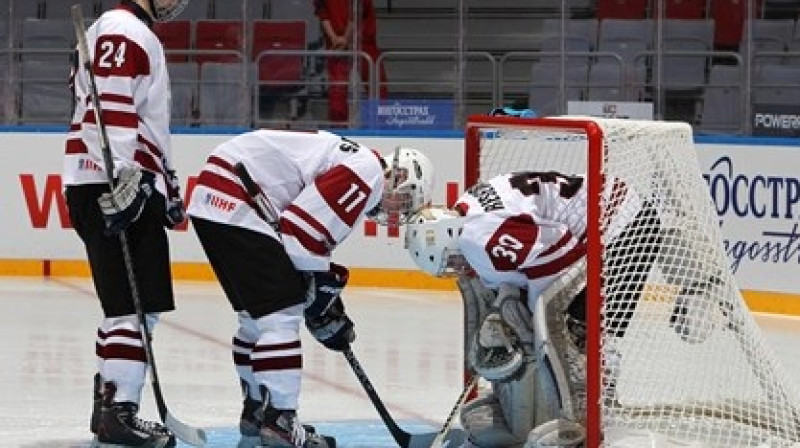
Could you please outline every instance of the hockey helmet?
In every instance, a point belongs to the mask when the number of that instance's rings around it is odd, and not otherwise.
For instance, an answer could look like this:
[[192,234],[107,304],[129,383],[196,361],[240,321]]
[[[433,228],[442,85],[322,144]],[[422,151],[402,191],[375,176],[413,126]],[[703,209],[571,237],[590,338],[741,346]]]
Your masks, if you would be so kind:
[[379,223],[385,225],[391,222],[398,224],[406,224],[413,213],[430,204],[434,179],[434,168],[427,156],[417,149],[405,147],[397,147],[392,154],[384,157],[385,167],[385,185],[380,204],[374,210],[369,213],[370,217]]
[[153,14],[156,20],[162,22],[167,22],[176,18],[188,4],[189,0],[149,0]]
[[428,207],[420,210],[410,218],[405,235],[405,247],[412,258],[419,268],[431,275],[438,277],[446,277],[460,274],[468,269],[468,265],[459,248],[458,241],[465,219],[456,212],[442,207]]

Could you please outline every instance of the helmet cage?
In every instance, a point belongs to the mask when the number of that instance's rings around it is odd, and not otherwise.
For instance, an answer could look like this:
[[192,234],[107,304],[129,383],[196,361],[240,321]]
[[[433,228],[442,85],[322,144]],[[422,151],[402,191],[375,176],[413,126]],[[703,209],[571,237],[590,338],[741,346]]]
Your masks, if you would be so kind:
[[458,245],[458,240],[465,218],[450,210],[439,207],[424,208],[411,217],[405,236],[405,246],[415,263],[424,271],[431,275],[438,277],[450,277],[459,275],[468,271],[469,266]]
[[156,20],[162,22],[167,22],[175,19],[185,8],[188,4],[189,0],[150,0],[151,7]]
[[414,213],[429,203],[432,184],[432,166],[427,158],[423,154],[416,150],[408,148],[397,147],[387,161],[385,174],[386,182],[380,203],[367,215],[382,225],[394,224],[393,225],[407,224]]

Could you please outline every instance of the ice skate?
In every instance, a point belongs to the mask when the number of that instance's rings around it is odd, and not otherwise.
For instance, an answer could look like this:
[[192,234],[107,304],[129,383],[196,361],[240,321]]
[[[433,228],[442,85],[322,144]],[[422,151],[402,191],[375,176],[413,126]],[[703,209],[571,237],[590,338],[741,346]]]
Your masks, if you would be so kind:
[[237,448],[253,448],[261,445],[260,429],[263,418],[263,403],[247,396],[243,401],[243,408],[240,416],[239,429],[241,436]]
[[139,407],[137,403],[129,402],[113,403],[116,387],[112,382],[107,382],[103,391],[102,406],[97,428],[97,442],[95,446],[99,448],[171,448],[176,446],[175,436],[160,423],[143,420],[137,417]]
[[312,426],[300,424],[294,410],[279,410],[268,407],[265,411],[265,421],[260,431],[261,447],[266,448],[336,448],[335,438],[317,434]]

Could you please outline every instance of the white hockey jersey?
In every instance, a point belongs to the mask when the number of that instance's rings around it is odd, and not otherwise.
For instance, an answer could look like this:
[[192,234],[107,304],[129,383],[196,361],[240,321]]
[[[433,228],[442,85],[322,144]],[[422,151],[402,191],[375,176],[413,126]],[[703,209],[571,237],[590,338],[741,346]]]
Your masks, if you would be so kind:
[[[586,253],[586,232],[587,194],[584,176],[572,176],[551,172],[518,172],[499,176],[475,185],[459,198],[453,207],[466,217],[459,243],[462,253],[487,287],[494,288],[505,282],[528,290],[528,303],[532,307],[540,293]],[[611,194],[613,188],[624,215],[623,219],[614,219],[612,225],[614,235],[634,216],[639,206],[634,194],[618,184],[610,187],[605,195]]]
[[[384,186],[383,173],[380,156],[362,145],[325,131],[301,132],[274,130],[257,130],[234,137],[213,150],[199,176],[188,206],[188,215],[211,221],[245,228],[272,236],[281,240],[296,268],[303,271],[328,271],[332,250],[346,238],[360,219],[380,202]],[[260,215],[254,202],[247,194],[233,167],[241,162],[279,215],[279,234],[267,223],[268,217]]]
[[[148,14],[132,1],[106,12],[87,29],[87,43],[95,76],[100,105],[113,159],[115,174],[121,166],[135,164],[156,174],[156,188],[167,198],[174,196],[163,175],[171,167],[170,114],[170,86],[163,46],[150,28],[152,21]],[[74,185],[104,183],[108,182],[86,70],[81,67],[73,71],[72,82],[76,103],[70,128],[67,136],[63,169],[64,185]]]

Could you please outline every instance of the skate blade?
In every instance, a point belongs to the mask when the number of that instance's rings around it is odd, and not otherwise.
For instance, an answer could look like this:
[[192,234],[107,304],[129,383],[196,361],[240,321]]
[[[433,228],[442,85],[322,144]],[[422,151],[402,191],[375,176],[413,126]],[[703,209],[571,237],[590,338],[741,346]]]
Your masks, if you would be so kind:
[[261,440],[260,436],[241,436],[236,448],[261,448]]
[[[96,435],[90,444],[90,448],[131,448],[131,445],[123,445],[114,443],[100,442]],[[163,442],[165,443],[152,447],[153,448],[164,448],[168,443],[168,441]]]

